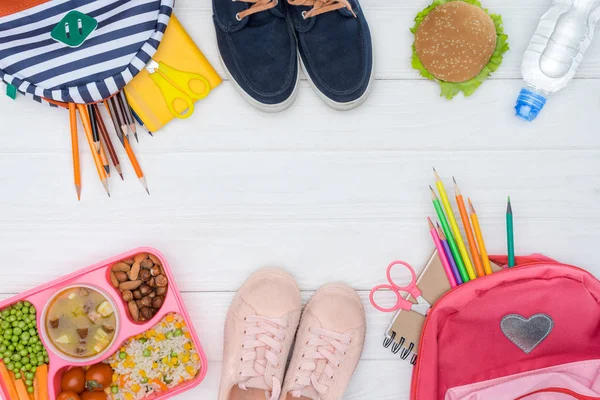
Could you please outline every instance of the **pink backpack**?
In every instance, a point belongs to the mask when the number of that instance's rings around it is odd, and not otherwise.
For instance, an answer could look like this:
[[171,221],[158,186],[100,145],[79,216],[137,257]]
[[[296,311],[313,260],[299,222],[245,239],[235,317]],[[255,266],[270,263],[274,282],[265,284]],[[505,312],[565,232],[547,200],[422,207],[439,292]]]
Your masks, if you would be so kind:
[[[431,309],[424,326],[419,347],[420,351],[413,374],[410,400],[483,400],[600,399],[600,282],[588,272],[576,267],[562,264],[539,255],[517,258],[517,267],[474,280],[458,287],[444,295]],[[492,260],[499,264],[506,264],[506,258],[497,257]]]

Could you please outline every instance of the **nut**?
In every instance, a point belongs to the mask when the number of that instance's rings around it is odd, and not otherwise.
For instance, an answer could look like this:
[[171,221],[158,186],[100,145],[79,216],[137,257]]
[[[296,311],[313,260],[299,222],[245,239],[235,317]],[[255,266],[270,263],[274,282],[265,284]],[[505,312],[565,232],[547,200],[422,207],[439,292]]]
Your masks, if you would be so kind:
[[151,292],[147,295],[151,298],[154,298],[156,296],[156,292],[154,291]]
[[127,273],[122,271],[116,271],[118,272],[114,272],[114,274],[118,282],[122,283],[127,281],[128,279]]
[[122,298],[125,302],[129,302],[129,301],[133,300],[133,293],[130,291],[123,291],[122,294]]
[[159,259],[157,258],[159,257],[157,257],[152,254],[148,254],[149,259],[155,264],[156,264],[160,265],[161,263]]
[[135,262],[134,261],[131,257],[130,259],[122,260],[122,262],[127,263],[125,264],[131,265]]
[[167,286],[163,286],[165,287],[160,287],[156,288],[156,292],[157,296],[166,296],[167,292]]
[[139,288],[139,289],[143,296],[147,296],[148,294],[152,292],[152,288],[146,284],[142,284]]
[[140,311],[137,305],[134,301],[129,301],[128,304],[128,308],[130,312],[131,316],[135,321],[139,321],[140,317]]
[[133,291],[133,296],[135,300],[140,300],[143,296],[140,291],[141,290],[137,290]]
[[150,280],[151,276],[151,274],[149,270],[147,269],[142,269],[140,272],[139,277],[143,282],[147,282]]
[[134,256],[134,262],[138,262],[140,263],[144,260],[148,258],[148,254],[146,253],[141,253]]
[[118,262],[112,266],[112,271],[116,272],[119,271],[123,272],[127,272],[132,268],[127,263],[123,262]]
[[129,279],[133,281],[137,280],[139,276],[140,268],[140,263],[136,262],[134,262],[134,263],[131,268],[131,269],[128,274]]
[[155,279],[153,276],[147,283],[148,285],[152,287],[156,287]]
[[150,271],[152,276],[156,277],[157,276],[161,274],[161,269],[159,265],[155,265],[151,267]]
[[142,283],[142,281],[140,280],[133,280],[135,281],[130,281],[124,282],[119,285],[119,289],[122,291],[133,290],[137,289]]
[[150,297],[146,296],[139,301],[139,306],[144,307],[150,307],[152,304],[152,300]]
[[144,268],[149,269],[152,267],[153,267],[154,263],[150,259],[146,259],[141,262],[141,266]]
[[111,271],[110,274],[110,280],[113,286],[116,288],[118,287],[120,283],[116,277],[114,272]]
[[152,318],[154,314],[154,313],[152,309],[148,307],[145,307],[141,309],[141,316],[146,320],[148,320]]
[[164,297],[160,296],[156,296],[153,300],[152,298],[152,307],[156,310],[160,309],[162,306],[164,302]]
[[159,275],[155,277],[156,286],[161,287],[167,286],[168,282],[168,280],[165,275]]

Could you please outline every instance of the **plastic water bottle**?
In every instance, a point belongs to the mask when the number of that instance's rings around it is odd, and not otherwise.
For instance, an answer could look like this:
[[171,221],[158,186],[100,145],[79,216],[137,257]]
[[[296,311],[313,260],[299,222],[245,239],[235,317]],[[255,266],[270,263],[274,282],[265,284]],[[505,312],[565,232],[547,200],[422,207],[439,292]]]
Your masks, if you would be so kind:
[[533,121],[544,106],[549,95],[560,90],[566,86],[574,76],[581,61],[592,40],[596,24],[600,17],[600,0],[554,0],[552,6],[543,16],[523,57],[522,72],[526,86],[521,90],[515,107],[517,116],[528,121]]

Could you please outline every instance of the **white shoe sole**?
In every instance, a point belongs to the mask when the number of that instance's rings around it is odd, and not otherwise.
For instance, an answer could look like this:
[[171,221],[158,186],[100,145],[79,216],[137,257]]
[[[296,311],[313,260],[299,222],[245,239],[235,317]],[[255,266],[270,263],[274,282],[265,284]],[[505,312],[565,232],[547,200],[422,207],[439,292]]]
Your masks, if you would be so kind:
[[375,57],[372,50],[372,63],[371,74],[369,79],[369,83],[366,90],[361,97],[350,102],[337,102],[331,99],[318,89],[307,70],[302,59],[300,55],[298,57],[303,70],[306,77],[309,83],[323,101],[330,107],[336,110],[341,111],[349,111],[358,107],[364,103],[369,96],[372,88],[372,84],[374,79],[374,71]]
[[219,52],[219,57],[222,65],[230,81],[247,102],[254,107],[263,112],[270,113],[276,113],[281,112],[289,108],[294,102],[298,93],[298,85],[300,68],[299,65],[294,89],[290,96],[283,102],[275,104],[265,104],[255,99],[244,90],[236,81],[228,69]]

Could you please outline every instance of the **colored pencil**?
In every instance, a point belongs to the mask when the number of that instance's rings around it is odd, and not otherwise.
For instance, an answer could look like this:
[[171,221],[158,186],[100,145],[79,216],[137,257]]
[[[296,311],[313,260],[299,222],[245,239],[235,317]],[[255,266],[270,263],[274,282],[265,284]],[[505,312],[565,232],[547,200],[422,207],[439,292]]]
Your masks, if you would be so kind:
[[74,175],[74,182],[78,199],[79,201],[81,197],[81,176],[80,169],[79,146],[78,140],[77,117],[77,111],[75,103],[69,103],[70,125],[71,136],[72,146],[72,152]]
[[88,104],[88,111],[92,128],[93,137],[99,139],[95,143],[97,147],[100,158],[103,166],[106,172],[108,177],[110,177],[110,168],[107,156],[104,147],[101,142],[100,138],[98,125],[95,113],[92,106]]
[[448,242],[454,261],[455,261],[462,280],[464,282],[468,282],[470,278],[459,252],[457,245],[453,237],[445,215],[443,211],[439,200],[432,187],[430,186],[433,204],[441,224],[443,230]]
[[462,256],[462,261],[470,279],[475,279],[476,277],[470,258],[462,238],[460,230],[457,223],[443,183],[437,171],[433,168],[434,173],[439,194],[451,227],[461,258]]
[[457,285],[464,283],[462,279],[453,256],[446,237],[442,229],[437,222],[437,228],[438,236],[440,237],[440,241],[444,250],[444,252],[448,261],[453,274]]
[[145,177],[132,149],[128,138],[126,136],[124,139],[124,146],[127,154],[133,167],[140,182],[145,189],[148,194],[150,194]]
[[132,114],[130,106],[126,97],[126,93],[122,90],[118,95],[123,105],[123,110],[127,120],[129,127],[133,133],[136,140],[139,143],[137,132],[136,124]]
[[91,123],[92,131],[92,135],[94,143],[94,145],[97,151],[100,152],[100,150],[99,135],[96,127],[94,123],[94,117],[91,105],[87,105],[87,109],[88,113]]
[[507,237],[508,259],[508,267],[511,268],[515,266],[514,243],[513,218],[513,215],[510,198],[509,196],[508,199],[507,210],[506,215]]
[[474,231],[477,239],[485,273],[487,275],[493,274],[492,273],[491,267],[487,251],[485,244],[476,212],[473,206],[470,198],[469,197],[468,202],[470,209],[471,215],[471,219],[473,226]]
[[[125,125],[127,130],[131,130],[138,143],[140,143],[139,142],[136,131],[132,129],[131,129],[131,125],[128,119],[128,115],[125,104],[121,95],[120,94],[121,92],[114,96],[115,100],[116,103],[121,113],[121,123]],[[135,124],[133,124],[133,125],[135,129]]]
[[109,135],[104,122],[98,106],[94,104],[93,109],[97,124],[102,140],[106,147],[108,153],[115,168],[123,181],[124,179],[119,160]]
[[458,206],[464,229],[475,268],[478,276],[480,277],[485,275],[485,273],[473,234],[471,226],[465,206],[464,199],[462,195],[454,177],[453,178],[456,201]]
[[[140,182],[148,194],[150,194],[145,177],[137,159],[131,147],[128,137],[123,135],[120,139],[137,176]],[[112,102],[112,105],[110,101],[114,99],[109,99],[109,111],[111,114],[111,118],[114,114],[115,118],[112,120],[115,124],[115,129],[118,133],[119,129],[119,126],[122,126],[120,117],[119,112]]]
[[79,112],[89,145],[99,177],[109,197],[110,197],[110,194],[106,172],[101,163],[100,156],[95,147],[94,142],[91,123],[87,107],[81,104],[77,104],[77,108]]
[[112,121],[113,125],[115,128],[115,132],[118,138],[122,145],[124,145],[123,134],[123,133],[120,127],[116,118],[116,112],[112,103],[105,99],[104,104],[107,110]]
[[448,260],[445,253],[444,249],[441,243],[440,238],[437,231],[430,218],[428,216],[428,222],[430,230],[430,233],[432,237],[440,259],[445,272],[447,276],[449,282],[452,288],[456,287],[457,283],[454,276]]
[[149,135],[153,137],[153,133],[149,130],[145,124],[137,114],[133,108],[131,108],[131,111],[134,118],[141,127],[146,130]]
[[114,96],[108,99],[108,103],[112,105],[110,111],[114,116],[116,121],[121,129],[120,130],[124,138],[129,136],[128,128],[123,116],[118,102]]

